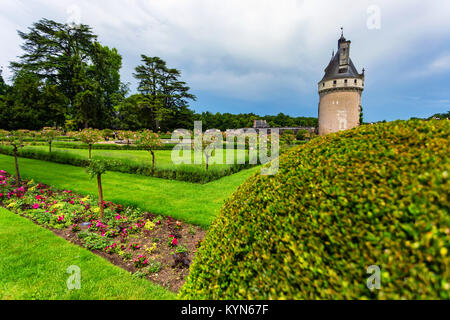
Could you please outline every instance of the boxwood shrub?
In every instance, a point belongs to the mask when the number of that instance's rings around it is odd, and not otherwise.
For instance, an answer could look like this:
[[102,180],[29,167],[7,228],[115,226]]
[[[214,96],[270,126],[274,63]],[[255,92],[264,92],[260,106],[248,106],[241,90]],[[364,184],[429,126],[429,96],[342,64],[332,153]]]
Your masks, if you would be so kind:
[[[180,293],[180,298],[201,299],[449,299],[449,261],[450,231],[449,198],[450,149],[449,144],[450,121],[397,121],[389,123],[363,126],[355,129],[317,138],[281,156],[279,173],[273,176],[253,175],[224,204],[220,215],[212,225],[195,259],[186,283]],[[368,267],[373,265],[380,267],[380,289],[368,290],[367,283],[369,276]]]

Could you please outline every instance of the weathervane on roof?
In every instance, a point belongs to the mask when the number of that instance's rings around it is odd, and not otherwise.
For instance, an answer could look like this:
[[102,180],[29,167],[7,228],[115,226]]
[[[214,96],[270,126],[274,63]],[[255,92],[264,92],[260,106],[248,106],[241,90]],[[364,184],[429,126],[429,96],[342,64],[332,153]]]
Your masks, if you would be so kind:
[[343,37],[343,29],[345,28],[341,27],[341,37]]

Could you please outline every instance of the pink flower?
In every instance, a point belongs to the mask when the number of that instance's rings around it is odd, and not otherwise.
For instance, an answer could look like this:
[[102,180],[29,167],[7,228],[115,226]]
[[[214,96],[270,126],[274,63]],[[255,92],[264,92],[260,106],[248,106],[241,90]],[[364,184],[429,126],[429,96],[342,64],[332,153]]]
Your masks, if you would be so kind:
[[176,241],[178,240],[174,237],[172,241],[172,245],[175,246],[176,246],[178,242]]
[[64,215],[60,216],[59,216],[57,220],[59,222],[64,221]]
[[39,203],[35,203],[33,206],[33,209],[39,209],[39,205],[40,207]]
[[41,200],[42,198],[42,196],[41,195],[37,195],[36,198],[36,200]]

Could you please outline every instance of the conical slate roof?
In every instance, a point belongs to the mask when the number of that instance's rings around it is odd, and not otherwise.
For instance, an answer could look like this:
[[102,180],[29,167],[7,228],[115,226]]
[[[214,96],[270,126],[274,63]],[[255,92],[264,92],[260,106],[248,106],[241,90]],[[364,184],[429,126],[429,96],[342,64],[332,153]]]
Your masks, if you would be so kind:
[[351,59],[349,61],[349,67],[346,72],[342,73],[339,73],[339,64],[340,50],[337,51],[337,52],[331,60],[329,64],[325,70],[325,74],[321,81],[324,81],[332,79],[343,78],[362,78],[362,74],[359,74]]

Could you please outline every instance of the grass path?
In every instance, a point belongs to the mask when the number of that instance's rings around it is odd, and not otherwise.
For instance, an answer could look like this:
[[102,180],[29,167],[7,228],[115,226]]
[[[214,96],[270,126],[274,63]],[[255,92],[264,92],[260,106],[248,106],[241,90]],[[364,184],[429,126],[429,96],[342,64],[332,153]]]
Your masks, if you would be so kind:
[[[175,294],[144,279],[133,279],[130,273],[113,265],[85,249],[74,245],[55,235],[50,231],[39,226],[26,219],[4,209],[0,207],[0,300],[15,299],[40,299],[44,300],[55,299],[61,300],[122,299],[175,299]],[[77,265],[81,271],[81,290],[68,290],[66,282],[70,276],[67,272],[67,268],[72,265]]]
[[[261,167],[254,167],[203,185],[177,181],[113,172],[108,172],[102,177],[105,200],[125,204],[133,205],[157,214],[170,215],[175,218],[207,228],[219,211],[223,201],[229,197],[236,188],[246,180],[249,176],[258,171]],[[21,174],[24,178],[32,179],[63,189],[69,189],[81,194],[97,196],[97,189],[96,180],[90,180],[84,168],[30,159],[20,158],[19,163]],[[0,155],[0,168],[14,174],[14,160],[12,156]]]

